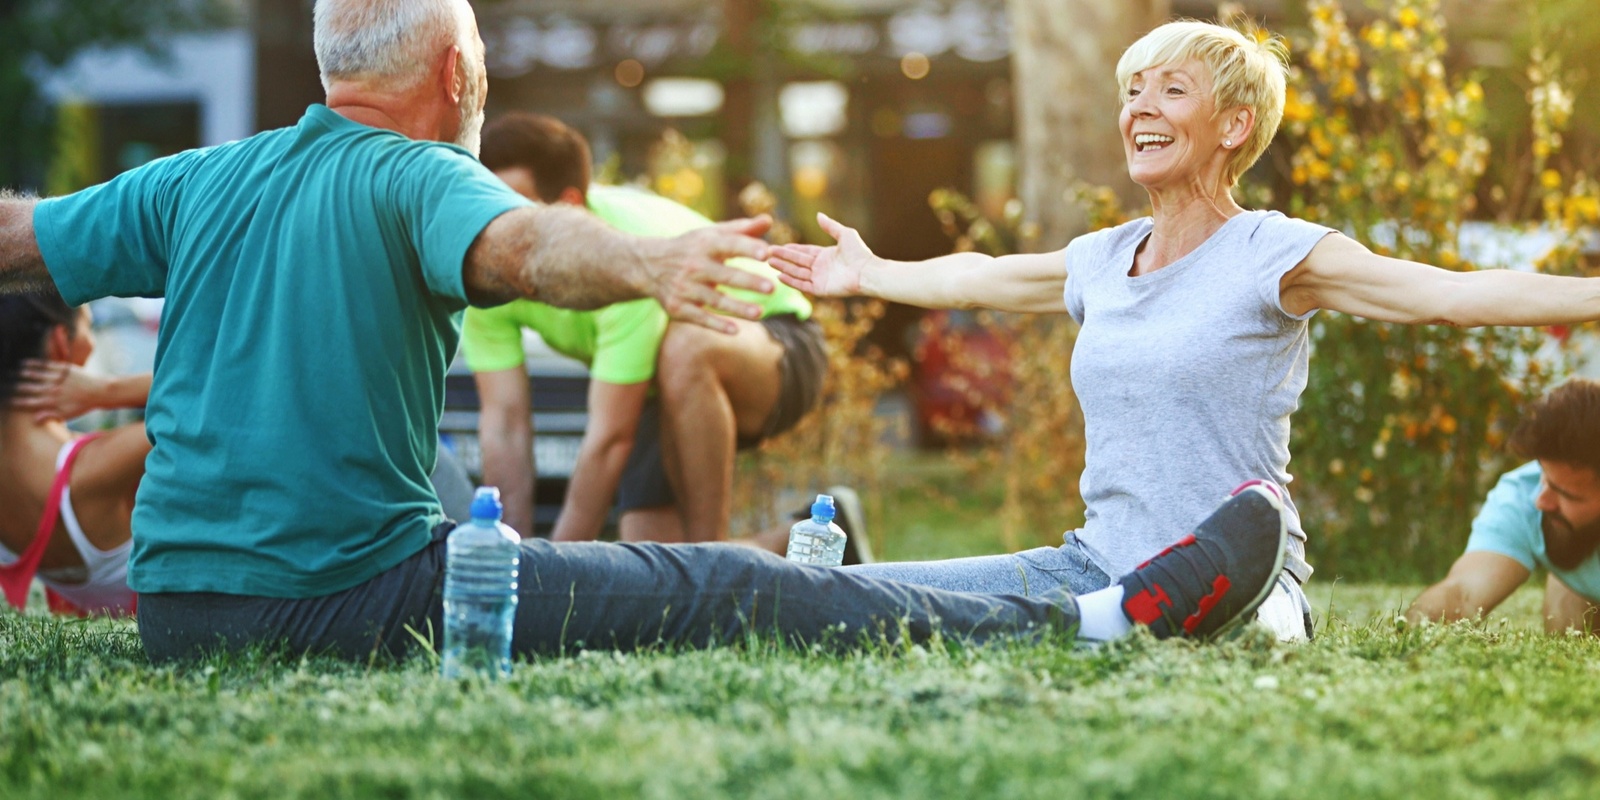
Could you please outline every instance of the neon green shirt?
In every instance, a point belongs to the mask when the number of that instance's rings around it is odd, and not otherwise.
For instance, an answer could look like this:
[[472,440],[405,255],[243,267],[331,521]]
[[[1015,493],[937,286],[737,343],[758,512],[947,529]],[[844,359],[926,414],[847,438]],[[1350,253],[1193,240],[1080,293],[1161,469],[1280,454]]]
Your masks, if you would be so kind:
[[[463,352],[469,368],[477,373],[517,368],[525,362],[520,330],[531,328],[555,351],[589,365],[592,378],[612,384],[637,384],[654,378],[656,360],[669,318],[657,302],[648,299],[625,302],[594,311],[571,311],[521,299],[492,309],[468,309],[463,330]],[[669,237],[712,224],[709,219],[678,203],[640,190],[596,185],[588,189],[588,207],[601,219],[621,231],[642,236]],[[777,281],[775,270],[763,263],[747,259],[732,259],[728,264],[771,278],[777,288],[770,296],[736,289],[723,289],[730,295],[761,306],[764,316],[790,313],[806,320],[813,309],[803,294]]]

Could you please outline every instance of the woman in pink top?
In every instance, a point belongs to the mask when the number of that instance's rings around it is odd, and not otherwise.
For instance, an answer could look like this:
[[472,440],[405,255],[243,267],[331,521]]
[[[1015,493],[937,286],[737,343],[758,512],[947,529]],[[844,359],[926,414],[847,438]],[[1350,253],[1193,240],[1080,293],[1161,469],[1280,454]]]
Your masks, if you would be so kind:
[[[87,310],[70,308],[53,290],[35,294],[0,297],[0,585],[12,606],[24,605],[30,582],[36,575],[48,588],[52,608],[83,613],[121,615],[133,612],[136,600],[125,579],[135,494],[150,447],[142,422],[79,438],[63,424],[61,410],[116,402],[105,393],[134,395],[149,391],[146,379],[100,385],[89,381],[77,372],[95,347]],[[46,389],[19,399],[19,387],[30,385]]]

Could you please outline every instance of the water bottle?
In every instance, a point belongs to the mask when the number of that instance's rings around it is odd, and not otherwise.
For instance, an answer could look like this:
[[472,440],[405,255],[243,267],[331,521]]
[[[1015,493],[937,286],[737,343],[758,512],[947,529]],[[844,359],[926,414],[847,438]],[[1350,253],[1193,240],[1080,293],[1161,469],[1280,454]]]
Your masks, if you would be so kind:
[[444,640],[442,672],[446,678],[456,678],[475,671],[499,678],[509,674],[513,619],[517,603],[520,538],[514,529],[501,523],[502,509],[498,488],[486,487],[477,489],[471,507],[471,520],[457,527],[448,535],[444,601]]
[[793,562],[812,565],[835,567],[842,564],[847,534],[833,521],[836,512],[832,495],[819,494],[811,507],[811,518],[799,521],[791,529],[786,558]]

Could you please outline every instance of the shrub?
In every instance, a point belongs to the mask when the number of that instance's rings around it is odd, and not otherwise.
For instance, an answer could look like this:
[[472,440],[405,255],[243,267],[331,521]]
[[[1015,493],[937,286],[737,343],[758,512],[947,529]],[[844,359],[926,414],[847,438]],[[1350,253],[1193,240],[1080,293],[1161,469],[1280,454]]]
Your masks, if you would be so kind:
[[[1458,554],[1482,496],[1497,476],[1515,461],[1501,446],[1523,403],[1544,390],[1566,367],[1543,332],[1524,329],[1389,325],[1324,311],[1312,318],[1311,378],[1295,420],[1291,447],[1295,497],[1310,535],[1310,558],[1327,575],[1412,581],[1438,578]],[[1476,211],[1476,191],[1490,158],[1481,84],[1475,78],[1449,75],[1441,60],[1447,49],[1438,0],[1399,0],[1364,28],[1352,29],[1336,1],[1308,0],[1310,31],[1298,40],[1283,128],[1264,163],[1251,172],[1238,192],[1246,206],[1271,207],[1345,231],[1377,252],[1459,270],[1477,269],[1459,251],[1461,225]],[[1009,425],[1006,436],[970,457],[975,469],[996,471],[1006,487],[1004,518],[1012,538],[1070,524],[1082,454],[1081,424],[1067,374],[1075,326],[1064,318],[1028,319],[992,314],[988,322],[1014,342],[1012,392],[1002,413]],[[1556,232],[1559,244],[1534,267],[1553,272],[1580,272],[1579,234],[1600,217],[1594,181],[1579,173],[1569,178],[1552,166],[1572,107],[1555,64],[1537,53],[1527,69],[1534,144],[1523,169],[1532,173],[1543,196],[1510,230]],[[1000,222],[985,220],[959,195],[943,191],[930,199],[959,248],[1008,253],[1014,245],[1015,212]],[[1082,186],[1077,193],[1096,229],[1125,220],[1110,190]]]
[[[1315,561],[1326,573],[1403,580],[1437,579],[1459,553],[1483,493],[1515,461],[1501,446],[1522,405],[1547,387],[1560,369],[1536,356],[1548,337],[1532,329],[1389,325],[1324,311],[1312,319],[1313,354],[1309,385],[1295,419],[1291,469]],[[1438,0],[1400,0],[1360,30],[1352,30],[1337,1],[1309,0],[1310,35],[1295,48],[1305,56],[1292,77],[1283,130],[1274,148],[1279,174],[1287,174],[1286,212],[1342,229],[1380,253],[1464,271],[1486,266],[1467,263],[1459,249],[1461,225],[1476,211],[1476,190],[1490,158],[1481,85],[1475,78],[1449,75],[1442,62],[1448,46]],[[1537,59],[1528,69],[1536,146],[1526,169],[1539,176],[1546,193],[1536,222],[1561,231],[1563,242],[1537,268],[1568,272],[1578,267],[1575,232],[1593,221],[1593,185],[1582,175],[1569,183],[1549,165],[1569,110],[1560,108],[1565,94],[1551,65]]]
[[[875,413],[879,398],[903,384],[910,370],[904,360],[890,358],[864,341],[886,310],[884,302],[812,298],[815,320],[820,324],[827,344],[828,368],[821,404],[790,431],[766,442],[739,460],[734,495],[735,533],[751,533],[790,523],[786,515],[810,502],[812,494],[834,484],[848,484],[860,492],[870,518],[882,518],[883,479],[889,454],[892,421]],[[765,187],[757,182],[743,189],[739,198],[745,214],[773,213],[777,201]],[[780,220],[768,237],[778,243],[795,240],[794,229]],[[869,534],[881,536],[882,528],[869,527]],[[881,553],[883,542],[873,542]]]

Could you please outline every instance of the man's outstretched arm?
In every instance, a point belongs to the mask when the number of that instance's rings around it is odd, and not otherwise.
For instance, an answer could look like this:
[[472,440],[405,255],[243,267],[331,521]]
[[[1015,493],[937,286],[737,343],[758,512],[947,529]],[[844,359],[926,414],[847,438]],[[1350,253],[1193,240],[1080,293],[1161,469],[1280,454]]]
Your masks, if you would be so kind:
[[1489,551],[1472,551],[1464,554],[1455,562],[1445,580],[1428,588],[1412,603],[1405,616],[1411,622],[1430,621],[1447,622],[1463,619],[1475,619],[1487,614],[1526,581],[1532,573],[1513,558]]
[[736,256],[765,260],[767,245],[759,238],[771,224],[767,218],[738,220],[695,230],[674,238],[642,238],[621,233],[582,210],[551,205],[522,208],[501,214],[480,233],[467,254],[464,275],[469,300],[484,305],[523,297],[563,308],[591,309],[642,297],[656,298],[673,318],[732,333],[734,325],[714,312],[752,319],[759,318],[760,308],[717,291],[718,284],[767,293],[774,288],[771,281],[721,262]]
[[33,216],[36,199],[0,189],[0,294],[23,292],[47,287],[52,284],[34,233]]

